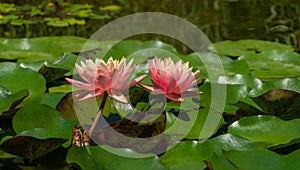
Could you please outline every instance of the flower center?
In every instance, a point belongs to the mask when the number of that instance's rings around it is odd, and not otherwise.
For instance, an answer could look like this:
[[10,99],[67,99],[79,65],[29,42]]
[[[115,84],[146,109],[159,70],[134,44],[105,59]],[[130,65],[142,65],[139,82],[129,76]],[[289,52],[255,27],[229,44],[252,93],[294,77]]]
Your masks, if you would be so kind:
[[99,75],[98,76],[96,82],[96,88],[98,88],[104,90],[109,90],[111,86],[111,76],[101,74]]

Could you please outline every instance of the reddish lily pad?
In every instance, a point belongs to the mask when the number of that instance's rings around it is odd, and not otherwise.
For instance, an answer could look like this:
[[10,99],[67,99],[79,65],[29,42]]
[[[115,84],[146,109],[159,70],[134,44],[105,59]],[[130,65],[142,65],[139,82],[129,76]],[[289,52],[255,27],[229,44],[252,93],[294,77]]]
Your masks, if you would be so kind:
[[0,147],[2,150],[15,155],[23,157],[28,159],[32,159],[40,157],[48,153],[56,148],[65,142],[66,142],[66,139],[47,139],[43,140],[28,136],[17,136],[19,137],[14,137],[6,140],[1,143]]

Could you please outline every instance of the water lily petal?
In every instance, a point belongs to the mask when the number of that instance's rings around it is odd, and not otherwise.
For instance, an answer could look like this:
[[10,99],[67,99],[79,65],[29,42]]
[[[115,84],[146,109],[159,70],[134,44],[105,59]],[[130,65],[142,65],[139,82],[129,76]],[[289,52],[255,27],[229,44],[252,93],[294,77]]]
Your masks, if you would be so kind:
[[187,96],[194,95],[198,95],[202,92],[191,92],[187,90],[196,85],[199,79],[195,80],[197,75],[198,75],[200,71],[192,72],[192,67],[189,67],[189,63],[187,62],[183,64],[181,60],[180,60],[174,64],[174,63],[170,57],[163,60],[155,56],[153,60],[148,60],[148,67],[152,83],[153,83],[153,87],[152,87],[139,83],[141,86],[148,90],[153,91],[153,90],[157,92],[162,93],[170,100],[178,102],[183,102],[184,100],[180,97],[187,94]]
[[139,85],[147,90],[152,91],[154,91],[154,88],[150,86],[140,83],[138,83]]
[[79,94],[78,96],[79,100],[77,101],[81,101],[89,99],[93,99],[102,95],[103,93],[104,92],[100,91],[96,93],[94,92],[90,92],[86,94]]
[[128,100],[122,92],[116,90],[112,90],[110,94],[109,95],[114,99],[120,102],[124,103],[128,103]]
[[175,94],[166,94],[166,97],[170,100],[177,102],[184,102],[184,99],[179,96]]
[[129,88],[133,87],[134,86],[138,83],[142,81],[147,75],[148,74],[144,74],[144,75],[138,77],[133,80],[129,83]]
[[75,86],[76,86],[83,89],[88,90],[93,90],[94,88],[92,85],[87,83],[83,82],[68,78],[65,78],[66,80],[67,81]]
[[191,91],[186,91],[180,95],[183,96],[194,96],[198,95],[203,94],[203,92]]
[[76,64],[76,68],[79,75],[83,80],[83,82],[77,80],[66,78],[67,81],[73,85],[88,91],[75,96],[80,98],[81,101],[84,100],[97,97],[101,95],[106,91],[110,96],[119,101],[124,103],[129,102],[121,91],[129,88],[135,85],[141,81],[146,75],[141,76],[128,83],[128,80],[132,73],[134,69],[134,64],[133,59],[126,65],[126,58],[123,57],[120,62],[110,57],[106,63],[103,59],[96,58],[94,62],[90,59],[85,61],[86,62],[81,61],[81,65]]

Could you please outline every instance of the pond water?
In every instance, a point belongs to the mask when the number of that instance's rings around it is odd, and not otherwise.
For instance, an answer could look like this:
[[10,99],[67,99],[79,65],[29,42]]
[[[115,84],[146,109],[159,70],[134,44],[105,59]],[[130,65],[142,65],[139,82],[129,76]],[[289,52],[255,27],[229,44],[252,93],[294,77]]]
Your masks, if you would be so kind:
[[[74,25],[66,27],[52,27],[42,23],[26,25],[17,26],[9,24],[2,24],[0,27],[0,36],[13,38],[28,37],[34,37],[52,35],[74,35],[86,37],[90,37],[93,33],[103,25],[119,17],[138,12],[155,11],[173,14],[186,19],[199,27],[208,37],[213,42],[222,40],[255,39],[259,39],[276,41],[292,45],[299,51],[300,47],[300,1],[294,0],[283,0],[279,1],[275,0],[188,0],[184,1],[180,0],[166,0],[162,1],[158,0],[149,1],[139,0],[135,1],[123,0],[98,0],[94,1],[78,0],[74,1],[68,0],[63,2],[87,4],[86,3],[94,5],[94,11],[99,13],[99,7],[109,5],[119,5],[122,9],[119,13],[110,12],[111,19],[97,20],[87,19],[85,25]],[[7,0],[6,3],[13,3],[17,5],[30,4],[38,3],[27,0],[23,1]],[[50,3],[52,1],[45,1],[44,4]],[[149,39],[148,35],[143,39]],[[160,39],[158,36],[154,39]],[[58,4],[62,2],[58,1]]]

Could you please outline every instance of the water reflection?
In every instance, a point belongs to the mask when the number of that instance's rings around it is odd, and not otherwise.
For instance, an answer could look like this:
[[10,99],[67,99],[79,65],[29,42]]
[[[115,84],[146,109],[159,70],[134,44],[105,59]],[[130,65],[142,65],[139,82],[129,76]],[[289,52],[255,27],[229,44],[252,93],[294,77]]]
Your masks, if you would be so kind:
[[[142,0],[131,1],[127,0],[98,0],[94,1],[80,0],[73,1],[67,0],[67,2],[78,3],[85,3],[94,4],[96,13],[99,6],[112,5],[120,5],[122,8],[122,12],[114,15],[113,19],[100,21],[88,20],[85,26],[76,25],[63,28],[50,27],[44,24],[34,25],[13,26],[9,24],[0,26],[0,36],[5,37],[34,37],[48,35],[75,35],[88,37],[99,28],[106,23],[119,17],[138,12],[155,11],[170,13],[186,19],[201,28],[212,42],[228,39],[232,40],[245,39],[259,39],[276,41],[292,45],[299,50],[300,36],[300,1],[294,0],[283,0],[279,1],[273,0],[188,0],[184,1],[180,0],[152,0],[151,2]],[[20,5],[20,1],[10,0],[6,2],[14,2]],[[26,0],[21,2],[32,4],[32,1]],[[154,39],[165,39],[155,35]],[[44,3],[51,2],[49,0]],[[144,37],[149,39],[149,36]]]

